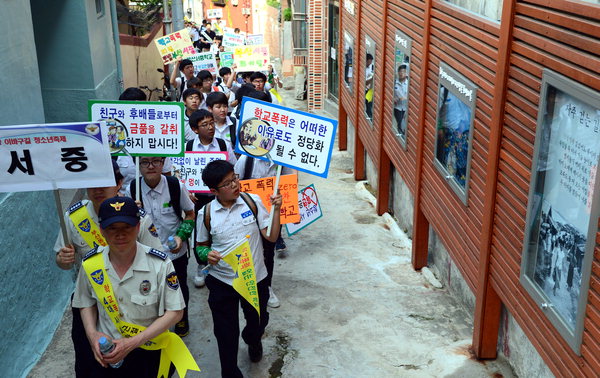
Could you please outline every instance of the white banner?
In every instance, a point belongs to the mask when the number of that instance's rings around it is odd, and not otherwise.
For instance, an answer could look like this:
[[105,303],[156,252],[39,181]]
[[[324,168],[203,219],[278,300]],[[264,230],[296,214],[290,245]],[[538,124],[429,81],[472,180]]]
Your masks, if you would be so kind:
[[211,74],[216,75],[218,74],[218,70],[216,61],[214,53],[210,52],[206,52],[202,53],[199,53],[187,58],[193,63],[194,67],[194,76],[197,76],[201,70],[208,70]]
[[250,34],[246,36],[246,44],[249,45],[257,45],[264,44],[264,35],[262,34]]
[[171,158],[173,165],[173,170],[174,176],[178,178],[185,185],[189,192],[196,193],[210,193],[209,189],[202,180],[202,173],[207,164],[215,160],[223,160],[227,161],[228,157],[228,152],[198,152],[186,151],[184,157],[177,157]]
[[216,9],[208,9],[206,10],[208,19],[212,19],[223,18],[223,10],[219,8],[214,8]]
[[96,122],[72,123],[8,126],[0,126],[0,192],[9,192],[115,186],[115,182],[107,139],[107,129]]
[[322,217],[322,211],[318,199],[314,185],[312,184],[298,191],[298,200],[300,217],[300,221],[297,223],[291,223],[285,224],[288,234],[292,235],[298,232]]
[[223,35],[223,39],[222,44],[225,47],[231,47],[244,45],[245,41],[244,35],[232,33],[227,32]]
[[129,101],[107,101],[92,100],[88,101],[89,109],[90,120],[107,120],[108,138],[110,150],[114,155],[123,156],[127,152],[133,156],[181,156],[184,151],[184,135],[183,124],[184,104],[179,102],[151,102]]

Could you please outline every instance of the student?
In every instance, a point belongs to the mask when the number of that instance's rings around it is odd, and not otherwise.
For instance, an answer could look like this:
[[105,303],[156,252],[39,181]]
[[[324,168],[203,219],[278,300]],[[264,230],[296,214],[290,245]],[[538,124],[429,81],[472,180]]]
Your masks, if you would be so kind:
[[[123,177],[116,162],[113,162],[113,172],[115,180],[115,185],[110,187],[90,188],[86,189],[88,200],[80,201],[71,206],[64,216],[67,234],[66,238],[68,245],[65,246],[61,230],[54,247],[56,254],[55,261],[58,267],[64,270],[70,270],[74,266],[79,269],[84,255],[95,248],[97,244],[106,244],[105,240],[100,234],[98,218],[98,212],[101,204],[104,200],[117,196],[122,187]],[[95,364],[94,357],[88,343],[79,309],[72,306],[72,325],[71,336],[75,352],[75,375],[80,378],[89,376],[91,367]],[[140,227],[136,238],[140,243],[152,248],[161,249],[161,244],[151,217],[145,212],[140,212]]]
[[[93,352],[95,358],[89,376],[94,377],[156,377],[158,374],[162,351],[139,348],[167,330],[181,319],[185,306],[177,277],[172,264],[164,253],[138,243],[136,239],[140,229],[139,209],[131,198],[124,197],[115,197],[103,201],[98,210],[100,230],[108,245],[97,248],[86,255],[78,276],[72,305],[80,311],[89,343],[85,348]],[[118,320],[146,328],[134,334],[127,331],[127,327],[118,327],[105,304],[112,300],[118,312]],[[102,336],[113,341],[114,349],[106,355],[101,354],[98,341]],[[111,369],[108,364],[123,363],[118,369]]]
[[200,32],[200,44],[202,52],[206,52],[210,51],[211,44],[212,44],[216,36],[216,33],[210,29],[212,26],[210,22],[206,22],[204,28],[205,29]]
[[[219,69],[219,78],[217,87],[219,91],[225,93],[228,99],[228,115],[231,115],[237,105],[237,102],[235,98],[235,94],[241,86],[238,82],[234,80],[236,73],[229,67],[223,67]],[[235,71],[235,64],[233,68]]]
[[405,136],[406,130],[403,123],[407,109],[408,101],[408,87],[407,64],[401,64],[398,68],[396,81],[394,87],[394,114],[397,124],[397,134]]
[[267,81],[267,79],[266,75],[261,72],[257,72],[259,71],[253,73],[250,77],[250,81],[254,86],[257,91],[263,92],[267,94],[271,99],[271,103],[279,104],[279,102],[276,97],[271,95],[271,93],[265,89],[265,85]]
[[207,97],[206,102],[208,109],[212,114],[215,122],[215,137],[220,138],[229,143],[234,148],[236,141],[236,119],[227,115],[228,109],[228,100],[226,95],[222,92],[212,92]]
[[199,90],[193,88],[189,88],[184,91],[182,96],[185,107],[184,121],[185,139],[186,142],[195,139],[196,135],[192,130],[189,125],[189,118],[194,112],[198,110],[201,102],[202,95]]
[[[176,62],[173,67],[170,82],[173,87],[179,90],[179,96],[176,100],[181,101],[183,92],[188,88],[187,82],[194,77],[194,67],[192,62],[188,59],[183,59],[179,58]],[[183,76],[177,74],[178,70]]]
[[[214,332],[218,345],[222,377],[243,377],[237,363],[240,331],[239,326],[239,307],[241,306],[246,320],[246,324],[241,334],[243,340],[248,346],[249,359],[255,363],[262,359],[263,351],[261,338],[268,323],[269,315],[267,310],[268,288],[264,280],[267,274],[263,259],[261,235],[266,238],[269,215],[261,201],[259,196],[252,194],[241,196],[238,178],[229,162],[219,160],[208,163],[202,174],[202,179],[216,197],[198,213],[196,252],[201,260],[206,261],[212,266],[205,281],[209,292],[208,302],[212,313]],[[229,265],[221,260],[221,252],[225,252],[234,246],[248,234],[255,271],[260,311],[260,318],[255,308],[239,295],[232,285],[235,274]],[[280,228],[279,210],[282,202],[282,195],[278,194],[270,197],[275,212],[269,241],[274,242]]]
[[[140,170],[142,177],[139,188],[134,189],[130,184],[130,192],[135,199],[136,190],[140,190],[140,206],[152,216],[164,251],[170,259],[180,280],[180,284],[186,307],[183,317],[175,326],[175,333],[182,337],[186,336],[189,332],[188,312],[187,308],[189,300],[189,290],[187,285],[188,245],[188,240],[194,228],[194,206],[190,198],[190,194],[183,184],[179,182],[177,178],[161,174],[162,169],[165,158],[161,157],[153,157],[141,156],[140,161]],[[174,248],[169,248],[168,239],[173,236],[176,244]],[[181,217],[183,212],[185,216]]]
[[207,70],[201,70],[197,76],[201,84],[200,91],[202,95],[202,103],[200,107],[202,109],[207,109],[206,102],[206,98],[213,90],[213,84],[214,80],[212,74]]

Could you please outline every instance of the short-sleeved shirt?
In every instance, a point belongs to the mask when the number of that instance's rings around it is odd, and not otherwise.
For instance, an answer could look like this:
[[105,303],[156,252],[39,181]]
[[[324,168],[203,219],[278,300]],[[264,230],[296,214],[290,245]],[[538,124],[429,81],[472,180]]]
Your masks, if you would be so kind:
[[223,139],[224,140],[231,146],[232,143],[231,140],[230,126],[233,125],[233,122],[228,115],[225,118],[225,124],[220,126],[215,125],[215,133],[214,137]]
[[[252,170],[250,173],[250,177],[244,177],[245,173],[245,167],[247,159],[251,159],[252,158],[245,155],[241,155],[238,160],[234,167],[235,173],[239,175],[241,179],[255,179],[276,176],[277,166],[274,162],[266,161],[258,159],[254,159],[254,162],[252,166]],[[294,170],[284,166],[283,165],[281,174],[286,175],[294,173]]]
[[[185,309],[185,304],[178,281],[174,280],[175,272],[172,262],[168,258],[163,259],[147,252],[151,249],[137,242],[136,256],[131,266],[122,278],[119,278],[109,259],[109,247],[101,247],[101,251],[104,262],[106,272],[117,300],[121,319],[127,322],[146,327],[150,325],[167,311],[175,311]],[[85,270],[81,269],[78,276],[72,306],[76,308],[86,308],[96,305],[98,309],[97,329],[113,338],[122,338],[103,306],[96,296]]]
[[189,124],[189,117],[184,112],[184,133],[185,141],[188,142],[189,140],[193,140],[196,136],[197,135],[191,128]]
[[[142,201],[144,208],[151,216],[154,221],[162,246],[160,250],[166,252],[170,259],[173,260],[184,255],[187,251],[187,245],[185,242],[177,254],[170,253],[167,244],[168,236],[175,236],[177,230],[181,223],[180,217],[169,203],[171,200],[166,177],[163,174],[160,181],[155,188],[150,188],[142,179],[141,191]],[[182,210],[187,211],[194,210],[193,202],[190,200],[188,190],[180,182],[181,193],[179,201]]]
[[404,98],[404,100],[399,100],[397,104],[395,104],[394,108],[401,111],[406,111],[408,102],[407,95],[408,97],[408,78],[403,81],[397,80],[396,79],[394,87],[394,98]]
[[[222,151],[217,140],[215,136],[211,143],[207,145],[203,145],[200,140],[199,136],[195,137],[192,147],[192,151],[198,151],[213,152]],[[228,155],[228,160],[232,165],[236,165],[237,159],[230,144],[226,140],[226,144]]]
[[[140,220],[140,228],[137,240],[141,243],[155,249],[162,250],[163,248],[158,235],[156,228],[150,215],[142,210]],[[85,241],[69,217],[69,212],[66,212],[64,217],[67,231],[67,240],[72,244],[76,254],[76,265],[80,266],[82,257],[92,249]],[[98,216],[95,211],[92,202],[88,200],[82,200],[81,203],[85,206],[90,215],[92,221],[99,225]],[[62,231],[60,231],[53,250],[57,253],[61,248],[65,246],[62,235]]]
[[[247,235],[251,235],[249,240],[257,282],[259,282],[268,275],[264,264],[263,247],[260,230],[268,226],[269,215],[259,196],[254,194],[249,194],[257,205],[258,226],[250,208],[240,196],[230,208],[224,208],[216,198],[210,203],[210,219],[212,243],[210,247],[220,253],[226,252],[242,240]],[[208,274],[231,286],[235,275],[229,264],[221,260],[217,265],[211,266]],[[198,212],[197,233],[197,242],[206,242],[209,238],[208,231],[203,223],[205,206]]]

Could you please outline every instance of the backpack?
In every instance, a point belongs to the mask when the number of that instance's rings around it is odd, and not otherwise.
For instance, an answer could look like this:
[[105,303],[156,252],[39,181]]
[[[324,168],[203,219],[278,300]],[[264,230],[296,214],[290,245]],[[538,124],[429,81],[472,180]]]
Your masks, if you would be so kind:
[[246,158],[244,167],[243,176],[239,179],[246,180],[251,178],[251,177],[255,158],[248,156],[246,156]]
[[[241,197],[252,212],[255,218],[256,224],[258,228],[260,233],[260,227],[258,222],[257,213],[257,206],[255,202],[249,194],[243,192],[239,192]],[[212,238],[210,233],[211,229],[211,223],[210,225],[211,220],[210,213],[211,205],[212,201],[204,205],[204,220],[203,218],[204,225],[208,232],[209,238],[209,243],[213,244],[212,243]],[[261,238],[262,238],[262,234],[260,234]]]
[[177,101],[181,101],[183,96],[184,88],[186,84],[185,76],[181,76],[181,81],[180,92],[178,96]]
[[[223,139],[219,138],[215,138],[217,141],[221,152],[222,151],[227,151],[227,147],[226,143]],[[185,151],[192,151],[193,149],[193,144],[195,139],[191,139],[193,140],[189,140],[186,144]]]
[[[180,221],[183,221],[181,205],[180,203],[181,189],[179,181],[176,177],[172,176],[166,176],[167,182],[170,198],[169,204],[172,206],[177,216],[179,217]],[[136,185],[133,185],[133,181],[129,187],[131,196],[134,200],[136,196]],[[138,182],[139,187],[141,187],[142,177]],[[143,200],[141,195],[140,198],[140,202],[142,202],[142,209],[143,207]]]
[[232,123],[229,127],[231,143],[232,143],[232,147],[235,148],[236,142],[237,133],[236,132],[236,123],[237,121],[235,117],[231,116],[229,116],[229,118]]

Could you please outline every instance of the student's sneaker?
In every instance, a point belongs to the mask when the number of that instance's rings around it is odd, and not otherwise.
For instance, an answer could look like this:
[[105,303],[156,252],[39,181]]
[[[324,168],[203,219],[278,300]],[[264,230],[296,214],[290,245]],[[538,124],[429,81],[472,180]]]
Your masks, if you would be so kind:
[[200,288],[204,286],[205,286],[205,276],[203,272],[202,271],[203,267],[199,265],[197,271],[196,275],[193,280],[194,284],[195,287]]
[[184,320],[182,320],[175,325],[175,332],[178,336],[183,337],[187,336],[189,333],[189,325],[188,321]]
[[261,360],[263,355],[263,351],[262,342],[259,340],[257,344],[248,344],[248,352],[250,360],[255,363],[260,361]]
[[280,236],[277,240],[275,246],[275,251],[276,251],[278,256],[281,257],[285,257],[285,253],[284,253],[287,249],[286,245],[282,237]]
[[267,304],[268,306],[272,308],[276,308],[280,307],[280,302],[276,295],[274,293],[271,287],[269,287],[269,298]]

